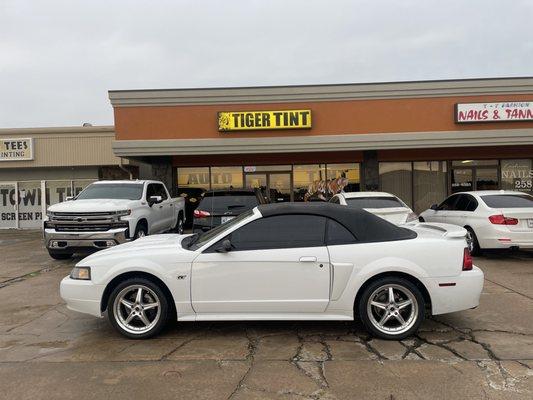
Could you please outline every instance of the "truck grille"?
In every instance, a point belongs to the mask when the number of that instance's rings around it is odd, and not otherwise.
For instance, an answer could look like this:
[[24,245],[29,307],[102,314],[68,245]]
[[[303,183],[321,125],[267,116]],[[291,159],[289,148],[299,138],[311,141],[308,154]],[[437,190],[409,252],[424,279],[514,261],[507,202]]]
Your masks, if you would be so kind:
[[74,213],[66,212],[55,212],[50,218],[46,225],[58,231],[69,232],[82,232],[105,231],[115,228],[124,227],[128,226],[127,222],[120,221],[114,212],[78,212]]

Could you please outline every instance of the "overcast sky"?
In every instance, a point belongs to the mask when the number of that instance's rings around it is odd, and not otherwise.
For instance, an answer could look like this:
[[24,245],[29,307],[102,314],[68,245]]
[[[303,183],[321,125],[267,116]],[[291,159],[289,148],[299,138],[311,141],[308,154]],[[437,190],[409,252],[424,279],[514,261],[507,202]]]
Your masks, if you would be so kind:
[[254,0],[196,1],[72,0],[0,0],[0,128],[77,125],[87,122],[97,125],[113,123],[113,114],[107,95],[108,89],[172,88],[367,82],[513,76],[533,76],[532,0],[389,0]]

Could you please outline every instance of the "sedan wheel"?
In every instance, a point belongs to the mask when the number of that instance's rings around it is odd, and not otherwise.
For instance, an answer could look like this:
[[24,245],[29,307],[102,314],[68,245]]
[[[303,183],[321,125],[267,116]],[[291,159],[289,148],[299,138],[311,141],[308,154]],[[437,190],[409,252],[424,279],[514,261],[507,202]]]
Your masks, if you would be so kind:
[[135,278],[126,281],[121,284],[113,291],[108,304],[108,308],[110,321],[119,332],[131,338],[147,338],[155,335],[163,328],[166,323],[168,314],[168,304],[165,295],[158,286],[148,280]]
[[359,306],[359,312],[362,320],[367,329],[374,335],[386,339],[392,339],[396,340],[404,338],[415,332],[418,328],[424,317],[424,301],[420,292],[416,286],[410,282],[401,278],[395,278],[394,277],[381,279],[369,286],[365,291],[362,297],[362,301]]

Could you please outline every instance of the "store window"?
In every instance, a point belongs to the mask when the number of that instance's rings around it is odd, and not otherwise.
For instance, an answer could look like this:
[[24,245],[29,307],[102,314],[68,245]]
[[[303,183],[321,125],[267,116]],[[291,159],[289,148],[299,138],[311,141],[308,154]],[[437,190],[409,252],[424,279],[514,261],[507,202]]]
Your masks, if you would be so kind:
[[293,183],[294,201],[304,201],[304,198],[309,188],[314,182],[318,182],[322,181],[326,179],[326,169],[324,164],[316,164],[312,165],[293,165]]
[[344,192],[351,192],[360,191],[360,165],[356,163],[347,163],[345,164],[327,164],[327,179],[329,180],[341,177],[348,178],[348,185],[344,187]]
[[412,195],[412,166],[411,162],[381,162],[379,165],[379,178],[380,190],[386,192],[391,193],[397,196],[406,203],[409,207],[413,208]]
[[425,161],[423,162],[414,162],[413,185],[414,205],[413,209],[417,214],[427,209],[433,204],[439,204],[447,195],[447,169],[445,161]]
[[242,166],[235,166],[233,167],[211,167],[211,189],[243,189],[243,170]]
[[210,186],[209,173],[209,167],[187,167],[181,168],[181,167],[177,169],[177,182],[179,188],[198,188],[208,190]]
[[507,190],[515,190],[533,194],[533,167],[531,159],[513,159],[509,160],[501,160],[501,188]]

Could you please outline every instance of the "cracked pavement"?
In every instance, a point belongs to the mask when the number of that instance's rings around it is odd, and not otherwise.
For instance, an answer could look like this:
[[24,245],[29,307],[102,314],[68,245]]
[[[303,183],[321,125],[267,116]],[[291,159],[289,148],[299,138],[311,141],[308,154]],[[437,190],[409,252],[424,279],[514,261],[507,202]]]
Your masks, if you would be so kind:
[[162,399],[433,399],[477,398],[486,399],[533,399],[533,253],[490,253],[474,261],[486,274],[485,288],[478,309],[435,317],[425,321],[417,335],[402,341],[385,341],[370,338],[357,322],[258,322],[176,323],[155,339],[144,341],[128,340],[117,334],[106,321],[68,311],[58,294],[58,284],[77,260],[56,261],[49,258],[42,246],[39,231],[0,231],[0,303],[0,397],[8,399],[88,399],[110,397],[121,399],[156,397]]

